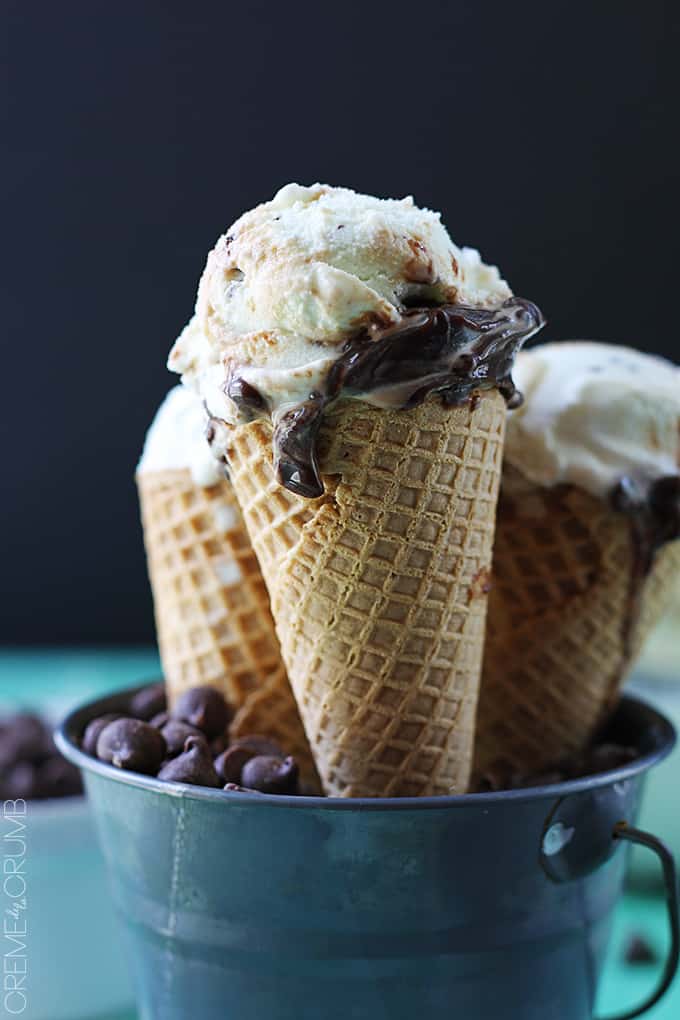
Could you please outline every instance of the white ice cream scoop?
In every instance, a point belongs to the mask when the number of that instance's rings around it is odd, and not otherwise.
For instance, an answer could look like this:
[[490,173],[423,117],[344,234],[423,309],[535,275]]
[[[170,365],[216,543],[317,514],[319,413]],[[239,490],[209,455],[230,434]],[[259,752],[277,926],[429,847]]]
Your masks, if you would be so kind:
[[665,359],[620,346],[589,341],[569,341],[541,345],[518,354],[513,374],[517,386],[524,395],[524,404],[509,416],[505,459],[537,485],[550,486],[562,483],[574,484],[597,496],[607,497],[626,476],[644,485],[664,477],[680,474],[680,368]]

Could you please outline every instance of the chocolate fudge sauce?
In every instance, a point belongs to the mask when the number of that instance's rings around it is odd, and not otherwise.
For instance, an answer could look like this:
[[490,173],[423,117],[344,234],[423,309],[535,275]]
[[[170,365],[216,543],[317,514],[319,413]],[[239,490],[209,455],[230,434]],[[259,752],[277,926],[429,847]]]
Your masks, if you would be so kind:
[[437,393],[446,405],[459,405],[471,399],[475,391],[497,387],[512,407],[521,402],[511,376],[515,356],[525,341],[541,329],[545,321],[539,309],[530,301],[512,297],[497,309],[483,309],[454,304],[408,309],[399,324],[377,331],[364,330],[349,339],[323,381],[323,386],[298,405],[281,410],[269,408],[264,395],[238,375],[230,377],[225,390],[248,420],[271,414],[274,428],[274,461],[280,483],[295,493],[310,498],[321,496],[324,491],[317,460],[316,441],[326,408],[341,396],[370,397],[372,403],[391,408],[410,408],[424,401],[429,394]]
[[633,656],[632,639],[639,616],[644,583],[653,567],[657,552],[666,543],[680,538],[680,475],[672,475],[654,479],[624,477],[612,492],[611,501],[614,508],[628,516],[631,523],[631,537],[633,545],[633,556],[627,608],[623,623],[624,653],[627,661]]

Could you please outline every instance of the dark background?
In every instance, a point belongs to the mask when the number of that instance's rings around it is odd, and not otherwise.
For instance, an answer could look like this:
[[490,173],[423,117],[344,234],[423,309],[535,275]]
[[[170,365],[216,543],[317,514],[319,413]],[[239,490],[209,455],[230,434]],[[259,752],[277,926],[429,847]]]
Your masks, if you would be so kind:
[[629,343],[679,359],[677,317],[677,85],[678,22],[673,2],[429,3],[310,4],[149,2],[6,2],[2,3],[2,231],[4,492],[1,507],[3,603],[0,609],[0,639],[9,642],[127,642],[153,639],[153,628],[133,475],[146,427],[172,379],[163,367],[168,349],[192,310],[196,283],[209,247],[234,218],[288,181],[339,183],[387,197],[413,193],[418,202],[441,210],[455,242],[479,247],[487,259],[498,263],[516,292],[538,301],[550,320],[545,338],[592,337]]

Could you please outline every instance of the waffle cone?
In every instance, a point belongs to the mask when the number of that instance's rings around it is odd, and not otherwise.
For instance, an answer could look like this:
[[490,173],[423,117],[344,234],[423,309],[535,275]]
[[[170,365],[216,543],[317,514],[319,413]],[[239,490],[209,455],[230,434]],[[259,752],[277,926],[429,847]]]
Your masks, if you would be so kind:
[[468,405],[451,409],[432,399],[413,409],[393,411],[350,400],[338,402],[326,416],[319,438],[319,461],[325,485],[324,496],[311,500],[295,495],[276,482],[272,462],[272,434],[269,422],[257,421],[232,429],[229,450],[230,473],[268,589],[281,649],[325,791],[334,796],[416,796],[464,792],[469,776],[484,636],[488,573],[490,568],[505,419],[505,403],[496,392],[477,397]]
[[219,689],[237,711],[231,727],[232,737],[254,732],[275,738],[287,752],[296,756],[308,783],[316,778],[313,761],[282,660],[271,615],[268,595],[230,483],[226,479],[208,488],[196,486],[188,470],[143,473],[137,477],[161,658],[170,702],[190,687],[207,684]]
[[643,643],[668,606],[680,569],[680,540],[663,546],[657,553],[650,573],[641,571],[631,518],[612,510],[608,504],[575,487],[537,488],[513,468],[505,465],[499,507],[482,684],[478,714],[473,786],[483,779],[501,783],[513,774],[531,775],[583,749],[617,701],[624,678],[640,652]]

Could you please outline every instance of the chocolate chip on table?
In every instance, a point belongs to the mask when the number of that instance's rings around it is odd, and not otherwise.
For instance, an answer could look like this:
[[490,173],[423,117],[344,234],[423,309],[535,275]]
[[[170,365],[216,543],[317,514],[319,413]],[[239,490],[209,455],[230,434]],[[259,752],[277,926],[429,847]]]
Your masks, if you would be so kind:
[[632,965],[643,965],[657,963],[659,959],[657,952],[644,935],[636,933],[632,933],[629,937],[625,946],[624,955],[625,962]]
[[0,800],[35,800],[39,794],[38,775],[38,766],[28,761],[19,761],[4,769],[0,782]]
[[177,757],[165,763],[158,774],[160,780],[184,783],[191,785],[218,788],[223,785],[215,770],[210,752],[204,736],[189,736],[185,743],[183,752]]
[[79,795],[83,793],[83,786],[81,776],[78,768],[58,754],[39,765],[38,784],[41,791],[40,796],[44,798],[59,798]]
[[206,685],[192,688],[184,692],[178,699],[171,713],[173,718],[185,721],[203,732],[208,739],[213,739],[223,734],[226,729],[231,717],[231,711],[223,695],[214,688]]
[[137,719],[148,722],[160,713],[167,709],[167,701],[165,685],[162,681],[146,687],[135,694],[130,701],[130,715]]
[[241,785],[262,793],[275,794],[296,794],[298,790],[298,767],[295,759],[289,756],[284,758],[268,755],[258,755],[246,762],[241,773]]
[[108,713],[90,721],[86,727],[81,740],[81,749],[87,754],[96,757],[97,753],[97,742],[100,734],[105,727],[110,723],[122,717],[119,713]]
[[166,742],[167,748],[166,754],[169,759],[177,756],[182,753],[187,739],[192,736],[200,738],[207,745],[206,737],[195,727],[181,720],[175,719],[170,719],[160,730]]
[[72,796],[82,793],[82,783],[79,770],[60,755],[54,744],[49,726],[37,716],[31,713],[22,713],[14,717],[0,720],[0,799],[16,799],[33,800]]
[[38,764],[26,760],[17,762],[4,772],[0,784],[0,799],[21,799],[29,801],[80,795],[82,791],[82,783],[78,769],[56,753],[52,758]]
[[166,754],[166,743],[160,732],[144,721],[124,717],[111,722],[101,731],[97,743],[97,758],[125,771],[134,771],[149,775],[156,775]]
[[54,754],[55,750],[50,730],[41,719],[31,713],[22,713],[4,721],[0,742],[0,768],[5,769],[18,762],[40,762]]

